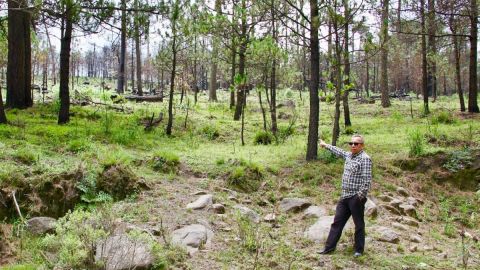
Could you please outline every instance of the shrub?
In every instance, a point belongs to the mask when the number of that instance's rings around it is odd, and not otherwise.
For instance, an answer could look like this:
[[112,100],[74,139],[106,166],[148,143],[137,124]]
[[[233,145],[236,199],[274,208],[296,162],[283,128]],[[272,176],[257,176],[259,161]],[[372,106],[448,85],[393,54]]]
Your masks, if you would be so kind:
[[244,216],[239,213],[237,213],[237,218],[236,218],[238,226],[239,232],[239,239],[241,240],[242,244],[242,245],[246,250],[250,252],[255,252],[259,247],[260,249],[258,238],[258,228],[248,217]]
[[287,139],[289,137],[295,134],[295,127],[290,125],[288,126],[282,126],[282,125],[278,127],[278,137],[283,141]]
[[220,134],[217,127],[212,125],[206,125],[208,126],[204,126],[201,130],[200,133],[208,139],[210,140],[214,140],[220,136]]
[[455,119],[453,115],[450,111],[443,110],[433,115],[431,120],[432,124],[436,124],[440,123],[447,124],[451,124],[455,122]]
[[[120,164],[112,166],[108,167],[105,167],[103,172],[100,173],[97,178],[96,185],[98,188],[98,193],[96,195],[101,197],[97,199],[104,200],[108,200],[106,194],[101,194],[102,191],[112,196],[114,200],[120,200],[124,199],[128,196],[136,192],[140,189],[141,185],[140,180],[135,174],[129,167],[125,165]],[[88,198],[87,196],[82,199]]]
[[414,129],[408,133],[408,137],[409,155],[412,156],[419,156],[423,154],[424,152],[424,147],[425,143],[424,140],[424,136],[420,130],[416,129]]
[[273,142],[275,138],[272,133],[262,130],[257,132],[256,133],[254,139],[254,143],[258,145],[260,144],[267,145],[272,143],[272,140]]
[[36,163],[38,157],[35,153],[30,150],[28,150],[25,148],[19,148],[14,154],[14,158],[20,162],[25,164],[27,165],[31,165],[35,163]]
[[67,213],[66,215],[58,220],[56,227],[56,234],[50,234],[43,238],[42,245],[45,249],[53,255],[49,260],[49,263],[54,264],[52,268],[67,269],[90,269],[98,267],[95,263],[93,247],[100,241],[108,236],[109,227],[111,219],[104,213],[97,211],[89,212],[82,210],[75,210],[77,211]]
[[71,152],[76,153],[87,150],[89,147],[88,142],[84,139],[74,139],[69,142],[67,146],[67,150]]
[[152,160],[152,166],[154,170],[166,173],[173,173],[177,171],[178,166],[180,162],[179,156],[171,152],[157,152],[154,156]]
[[319,151],[318,156],[318,160],[320,160],[328,164],[331,163],[335,162],[337,159],[337,158],[334,154],[327,150],[323,150],[325,151]]
[[472,152],[468,149],[466,148],[464,149],[451,152],[447,161],[443,166],[443,167],[451,172],[457,172],[471,165],[473,161]]
[[240,161],[240,165],[233,168],[228,175],[227,180],[227,185],[231,187],[240,191],[248,193],[257,191],[259,188],[261,179],[263,179],[263,170],[260,166],[255,163],[251,162]]

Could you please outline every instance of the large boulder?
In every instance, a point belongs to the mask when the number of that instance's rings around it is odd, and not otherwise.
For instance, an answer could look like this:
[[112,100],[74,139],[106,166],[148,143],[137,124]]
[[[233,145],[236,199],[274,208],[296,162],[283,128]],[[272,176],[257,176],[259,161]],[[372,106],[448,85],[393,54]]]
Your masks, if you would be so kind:
[[376,239],[379,241],[391,243],[398,243],[400,240],[399,234],[391,229],[386,227],[379,227],[377,228],[376,229],[377,235]]
[[299,198],[284,198],[280,203],[280,210],[283,212],[298,212],[310,206],[312,204],[307,201],[307,200]]
[[56,221],[56,219],[49,217],[35,217],[28,220],[27,221],[27,230],[31,233],[35,235],[41,235],[47,233],[51,233],[55,231]]
[[154,262],[154,258],[151,252],[150,246],[145,242],[135,239],[131,239],[125,234],[123,235],[118,235],[107,238],[106,240],[99,243],[96,248],[95,261],[99,263],[103,262],[104,268],[106,270],[118,270],[141,269],[150,269]]
[[[308,239],[315,242],[320,243],[321,243],[325,242],[328,236],[330,229],[332,222],[333,224],[334,216],[323,216],[318,219],[317,222],[305,231],[304,236]],[[344,232],[348,230],[353,230],[354,227],[352,219],[349,219],[344,229]]]
[[188,253],[192,255],[196,252],[201,248],[206,247],[210,247],[212,239],[214,235],[213,231],[203,225],[199,224],[193,224],[181,228],[172,232],[172,243],[186,248]]
[[327,214],[327,210],[323,207],[317,206],[309,206],[303,213],[303,219],[312,218],[319,218],[326,215]]

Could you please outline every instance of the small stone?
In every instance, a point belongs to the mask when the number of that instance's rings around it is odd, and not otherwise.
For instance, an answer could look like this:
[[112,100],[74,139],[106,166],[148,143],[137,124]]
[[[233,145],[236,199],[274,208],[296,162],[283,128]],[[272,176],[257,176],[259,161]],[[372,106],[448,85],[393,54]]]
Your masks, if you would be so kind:
[[433,246],[431,246],[425,245],[423,248],[424,251],[433,251],[434,250]]
[[406,217],[402,217],[400,221],[402,223],[413,227],[417,227],[418,228],[419,226],[419,222],[411,218]]
[[408,197],[406,200],[406,203],[412,205],[416,207],[417,205],[418,207],[418,200],[416,198],[412,197]]
[[417,243],[421,243],[423,241],[421,237],[419,235],[411,234],[409,240],[412,242]]
[[213,238],[214,232],[209,229],[203,225],[199,224],[192,224],[179,229],[172,232],[172,243],[185,247],[189,253],[191,255],[198,251],[201,247],[209,247],[211,244],[211,239]]
[[315,218],[320,218],[321,216],[325,216],[327,213],[326,209],[322,207],[318,206],[309,206],[303,213],[302,219]]
[[417,266],[418,269],[427,269],[429,267],[428,264],[424,263],[425,262],[420,262]]
[[472,233],[471,235],[469,232],[465,231],[464,234],[465,237],[471,239],[473,239]]
[[269,213],[271,214],[267,214],[263,219],[265,222],[269,222],[272,223],[276,221],[276,215],[273,213]]
[[406,231],[408,230],[408,227],[402,224],[395,222],[393,224],[392,222],[392,227],[399,230]]
[[197,191],[193,193],[190,195],[197,196],[201,195],[205,195],[208,193],[204,191]]
[[394,198],[388,195],[382,194],[383,195],[379,195],[378,198],[379,199],[382,201],[387,202],[391,202],[393,199]]
[[444,253],[440,253],[438,256],[443,259],[447,259],[448,257],[448,256],[447,252],[442,252]]
[[254,211],[244,206],[240,205],[236,205],[235,207],[234,205],[234,209],[238,210],[240,214],[246,217],[255,223],[259,223],[260,221],[260,216]]
[[400,217],[401,213],[398,209],[393,206],[389,205],[381,205],[382,208],[387,210],[388,211],[393,214],[398,215],[399,215]]
[[246,199],[242,200],[242,203],[247,204],[251,204],[252,202],[253,201],[249,199]]
[[367,198],[367,200],[365,204],[365,210],[366,216],[373,218],[376,218],[378,214],[377,205],[369,198]]
[[377,240],[384,242],[393,243],[397,243],[400,241],[399,234],[392,230],[386,227],[381,227],[377,228],[377,230],[378,235]]
[[389,206],[390,205],[396,208],[400,208],[399,207],[403,202],[403,201],[397,198],[393,199],[393,200],[389,202]]
[[188,204],[186,208],[188,209],[192,209],[196,210],[205,208],[207,206],[211,205],[213,202],[213,196],[214,195],[208,194],[200,196],[195,202],[193,202]]
[[209,208],[215,213],[220,214],[224,214],[225,212],[225,206],[221,204],[214,204]]
[[397,187],[396,192],[401,195],[405,197],[408,197],[409,195],[408,191],[405,188],[401,187]]
[[237,196],[231,196],[233,195],[229,196],[228,197],[229,201],[230,200],[238,203],[239,202],[238,198],[235,197]]
[[310,206],[312,204],[307,201],[307,200],[299,198],[284,198],[280,203],[280,210],[284,212],[298,212]]
[[399,207],[403,213],[411,217],[412,217],[416,218],[417,216],[416,208],[414,206],[406,204],[401,204]]
[[419,248],[415,245],[411,246],[410,245],[409,251],[412,252],[416,252],[418,249]]

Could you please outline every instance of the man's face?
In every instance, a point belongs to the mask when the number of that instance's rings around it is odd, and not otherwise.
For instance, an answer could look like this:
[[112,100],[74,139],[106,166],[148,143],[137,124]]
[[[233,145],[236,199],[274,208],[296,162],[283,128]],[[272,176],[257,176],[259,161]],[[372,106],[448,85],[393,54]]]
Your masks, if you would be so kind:
[[364,145],[362,142],[362,139],[359,137],[352,137],[351,142],[350,140],[349,144],[352,154],[356,154],[360,152],[363,149]]

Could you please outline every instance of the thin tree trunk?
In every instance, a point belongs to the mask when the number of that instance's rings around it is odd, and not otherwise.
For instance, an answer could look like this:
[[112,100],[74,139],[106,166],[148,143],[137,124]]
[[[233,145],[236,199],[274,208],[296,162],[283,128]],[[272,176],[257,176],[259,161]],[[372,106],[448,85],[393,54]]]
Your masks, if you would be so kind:
[[125,74],[126,52],[126,31],[127,33],[126,26],[126,0],[121,0],[122,13],[121,18],[121,30],[120,51],[119,68],[117,82],[117,91],[120,95],[124,93],[125,83]]
[[469,74],[469,93],[468,108],[468,112],[474,113],[478,113],[480,112],[477,100],[478,93],[477,66],[478,59],[477,58],[477,53],[478,31],[478,7],[477,0],[470,0],[470,19],[471,23],[470,28],[470,51]]
[[[270,86],[271,96],[270,103],[271,125],[271,130],[276,139],[277,135],[277,126],[276,103],[276,57],[274,54],[273,58],[272,63]],[[275,18],[274,1],[272,0],[271,4],[272,26],[272,34],[274,41],[275,39],[276,44],[278,43],[277,36],[277,31],[275,22]]]
[[437,88],[438,82],[437,84],[436,64],[435,55],[437,54],[435,33],[436,35],[435,14],[435,0],[428,0],[428,55],[430,56],[428,59],[428,84],[430,90],[431,88],[431,93],[433,98],[432,102],[436,101],[437,95]]
[[[349,23],[350,17],[349,8],[349,4],[348,0],[343,0],[343,4],[345,9],[345,15],[346,21],[344,25],[344,65],[345,85],[350,85],[350,60],[349,45],[348,47],[349,41]],[[345,127],[351,126],[352,125],[350,117],[349,105],[348,101],[349,91],[345,90],[343,94],[344,121]]]
[[140,38],[141,40],[139,25],[139,21],[135,22],[135,35],[136,65],[137,85],[137,95],[139,96],[143,96],[143,89],[142,70],[141,49],[141,43]]
[[335,73],[335,87],[336,85],[335,94],[335,101],[334,122],[332,134],[332,145],[336,145],[340,132],[340,127],[339,123],[340,117],[340,108],[341,96],[342,80],[341,65],[340,67],[341,59],[341,50],[340,39],[338,29],[338,22],[335,18],[333,25],[335,36],[335,59],[337,64],[334,69]]
[[388,26],[389,4],[389,0],[383,0],[382,7],[382,16],[381,39],[381,76],[380,80],[381,96],[381,103],[384,108],[391,106],[389,95],[388,72],[388,43],[387,45],[388,39]]
[[319,44],[318,32],[319,28],[319,17],[318,0],[310,0],[310,21],[311,19],[310,28],[310,47],[311,75],[309,97],[310,95],[310,102],[309,125],[307,147],[306,160],[313,160],[317,158],[318,146],[319,111],[319,99],[318,94],[320,65]]
[[71,43],[73,27],[72,16],[72,7],[67,5],[65,15],[66,13],[65,21],[65,26],[61,41],[60,62],[60,107],[58,120],[58,124],[64,124],[69,122],[69,112],[70,104],[69,85],[68,87],[69,79],[69,67],[70,59]]
[[5,112],[3,102],[2,91],[1,84],[0,87],[0,124],[6,124],[8,122],[7,119]]
[[[248,43],[247,20],[244,12],[241,19],[241,34],[240,38],[239,59],[239,74],[243,81],[241,85],[237,91],[237,101],[236,108],[234,116],[234,120],[236,121],[240,120],[240,117],[243,111],[244,104],[241,103],[246,102],[246,98],[244,98],[246,85],[242,85],[247,82],[246,81],[245,67],[246,57],[246,51]],[[245,0],[242,0],[242,9],[246,9],[246,4]]]
[[235,84],[234,79],[235,81],[236,67],[236,48],[234,43],[232,41],[232,64],[231,69],[230,88],[230,109],[234,108],[235,106]]
[[455,69],[455,75],[457,92],[459,97],[460,106],[460,110],[463,112],[466,110],[463,92],[462,87],[461,77],[460,58],[460,54],[461,54],[458,41],[458,37],[456,36],[457,32],[456,31],[456,27],[454,24],[453,15],[450,19],[450,28],[452,32],[452,36],[454,47]]
[[[213,41],[212,56],[212,61],[210,77],[209,92],[209,101],[214,102],[218,101],[216,92],[217,90],[217,77],[218,59],[219,35],[218,33],[214,33]],[[220,16],[222,9],[221,9],[223,1],[219,0],[215,0],[215,9],[217,16]]]
[[421,5],[420,9],[421,23],[421,41],[422,63],[422,90],[424,105],[424,112],[425,114],[429,114],[428,94],[428,89],[427,66],[427,50],[426,46],[425,29],[425,0],[420,0],[420,5]]
[[370,96],[369,91],[370,74],[369,71],[369,63],[368,56],[366,56],[367,60],[366,58],[366,85],[365,83],[366,96],[368,97]]

